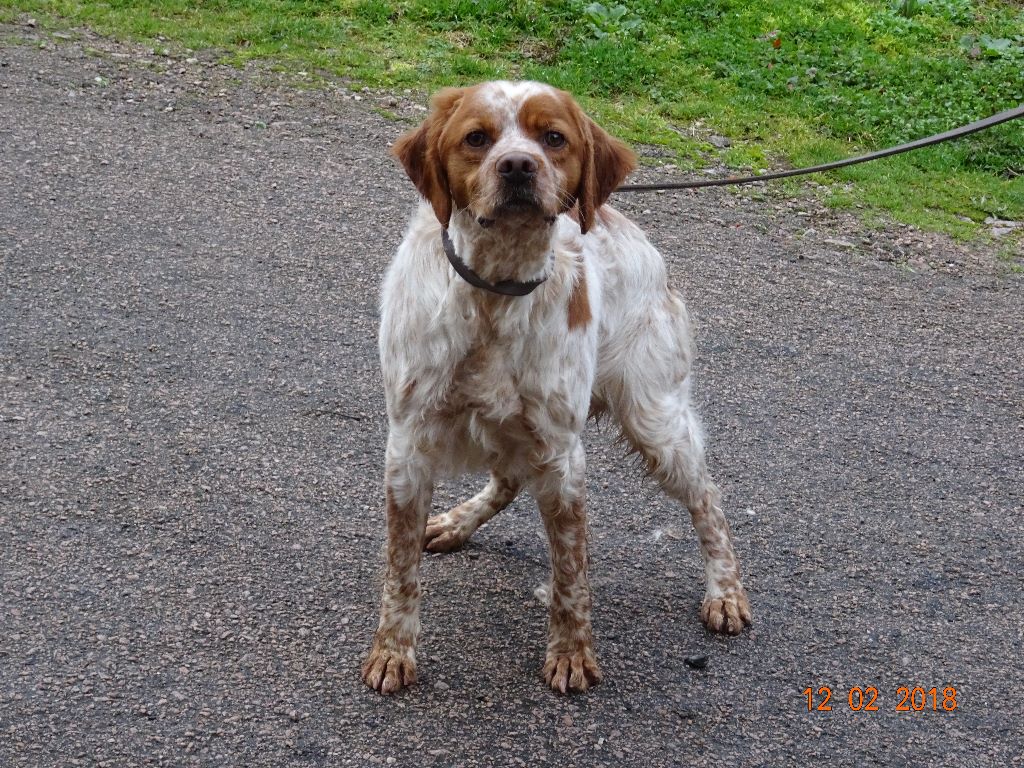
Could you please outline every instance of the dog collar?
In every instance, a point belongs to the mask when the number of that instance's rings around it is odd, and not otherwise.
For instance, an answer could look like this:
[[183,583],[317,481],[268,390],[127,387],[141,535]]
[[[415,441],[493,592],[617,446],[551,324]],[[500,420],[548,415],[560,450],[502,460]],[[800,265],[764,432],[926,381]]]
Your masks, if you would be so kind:
[[524,296],[529,294],[545,281],[547,277],[536,280],[524,282],[509,280],[503,280],[496,283],[492,283],[482,278],[467,265],[456,253],[454,245],[446,229],[442,229],[442,243],[444,251],[450,263],[460,277],[473,286],[497,294],[507,296]]

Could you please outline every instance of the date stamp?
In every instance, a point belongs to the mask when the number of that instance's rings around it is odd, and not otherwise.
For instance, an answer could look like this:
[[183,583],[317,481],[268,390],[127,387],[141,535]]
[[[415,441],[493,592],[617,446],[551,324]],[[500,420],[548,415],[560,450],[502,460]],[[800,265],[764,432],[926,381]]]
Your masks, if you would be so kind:
[[[846,707],[852,712],[877,712],[882,710],[900,712],[954,712],[958,706],[956,687],[948,686],[941,689],[935,687],[927,688],[920,686],[901,686],[897,688],[892,701],[887,701],[875,686],[853,686],[846,691]],[[806,688],[802,692],[806,699],[807,711],[832,712],[834,706],[842,708],[841,691],[834,692],[829,686],[819,686],[816,691],[813,687]]]

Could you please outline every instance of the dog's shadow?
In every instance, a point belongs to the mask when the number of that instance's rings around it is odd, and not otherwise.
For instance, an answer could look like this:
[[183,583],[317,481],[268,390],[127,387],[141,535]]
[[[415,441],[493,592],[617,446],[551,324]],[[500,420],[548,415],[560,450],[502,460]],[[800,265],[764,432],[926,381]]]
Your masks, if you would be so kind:
[[[533,501],[526,495],[475,534],[459,552],[424,555],[422,573],[424,590],[419,672],[423,686],[438,684],[469,692],[479,689],[482,695],[498,686],[546,687],[540,675],[547,641],[547,607],[544,590],[551,575],[547,544]],[[673,542],[684,554],[645,547],[627,538],[608,552],[603,542],[592,548],[591,575],[594,602],[593,617],[596,648],[608,684],[620,676],[634,677],[646,669],[668,687],[693,672],[684,659],[712,652],[727,642],[704,629],[697,613],[703,591],[700,560],[696,540]],[[614,691],[617,686],[605,684],[594,690]]]

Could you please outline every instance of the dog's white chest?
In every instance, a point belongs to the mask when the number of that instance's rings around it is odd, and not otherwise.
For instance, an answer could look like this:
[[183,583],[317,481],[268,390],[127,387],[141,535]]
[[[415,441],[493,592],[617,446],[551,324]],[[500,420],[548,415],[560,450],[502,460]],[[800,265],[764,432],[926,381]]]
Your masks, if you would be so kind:
[[558,450],[583,426],[589,402],[589,389],[583,381],[578,382],[579,392],[570,391],[573,377],[547,376],[543,372],[551,370],[552,362],[539,365],[532,355],[499,343],[473,345],[453,365],[450,376],[433,398],[435,405],[421,423],[428,441],[435,450],[443,445],[445,449],[432,452],[451,461],[451,469],[507,466],[510,472],[525,474],[554,449]]

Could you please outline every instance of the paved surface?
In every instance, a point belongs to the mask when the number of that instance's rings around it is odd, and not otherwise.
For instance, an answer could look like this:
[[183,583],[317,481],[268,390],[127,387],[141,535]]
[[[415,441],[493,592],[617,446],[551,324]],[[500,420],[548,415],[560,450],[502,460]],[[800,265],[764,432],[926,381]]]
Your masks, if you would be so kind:
[[[426,558],[421,686],[390,700],[369,692],[357,678],[375,623],[382,527],[381,476],[385,423],[375,344],[377,282],[412,205],[412,192],[384,150],[404,125],[377,114],[370,101],[414,118],[417,99],[292,89],[273,78],[103,43],[14,44],[8,27],[0,53],[0,760],[3,766],[134,765],[521,765],[596,766],[863,764],[1022,765],[1024,503],[1024,284],[975,254],[905,231],[865,233],[808,200],[786,203],[756,191],[621,199],[661,248],[699,323],[699,396],[755,611],[756,627],[734,641],[712,636],[698,622],[700,558],[685,515],[657,494],[600,428],[589,436],[595,626],[606,683],[583,697],[555,697],[541,681],[545,612],[532,595],[546,575],[546,549],[532,502],[525,498],[482,530],[464,553]],[[939,711],[897,712],[899,686],[939,688]],[[878,688],[877,712],[851,712],[846,695],[852,686]],[[832,687],[832,712],[808,712],[804,688]],[[443,486],[438,508],[474,491],[478,478]],[[956,687],[956,711],[942,711],[942,688]],[[706,669],[690,669],[685,656],[708,655]]]

